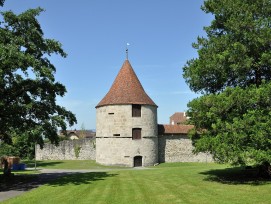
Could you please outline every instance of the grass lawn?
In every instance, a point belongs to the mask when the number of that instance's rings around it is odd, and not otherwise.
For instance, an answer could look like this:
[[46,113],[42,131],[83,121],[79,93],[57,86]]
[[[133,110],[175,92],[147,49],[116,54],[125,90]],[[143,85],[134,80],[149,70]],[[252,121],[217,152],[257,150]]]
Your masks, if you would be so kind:
[[[74,170],[79,169],[106,169],[104,168],[110,169],[115,168],[119,168],[121,167],[109,166],[105,166],[97,164],[94,160],[49,160],[45,161],[37,161],[37,169],[70,169]],[[34,161],[24,161],[21,163],[25,163],[27,167],[34,168],[35,166],[35,165]]]
[[194,203],[271,203],[271,181],[260,180],[253,178],[247,178],[243,176],[244,173],[238,168],[231,168],[225,165],[194,163],[174,163],[172,164],[164,164],[148,169],[141,170],[137,169],[118,170],[118,169],[108,171],[79,174],[63,177],[15,198],[2,202],[5,203],[73,203],[123,204],[131,204],[135,203],[141,204]]

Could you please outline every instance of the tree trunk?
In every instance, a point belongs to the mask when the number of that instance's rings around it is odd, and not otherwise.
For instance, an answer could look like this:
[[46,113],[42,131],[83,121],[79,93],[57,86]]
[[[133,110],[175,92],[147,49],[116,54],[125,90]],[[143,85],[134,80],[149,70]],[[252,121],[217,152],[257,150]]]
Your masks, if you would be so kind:
[[5,177],[9,177],[11,174],[11,168],[10,170],[9,165],[6,157],[2,157],[1,160],[1,165],[5,166],[4,167],[3,170],[3,174]]
[[263,164],[259,166],[259,176],[263,178],[271,178],[271,167],[269,162],[264,162]]

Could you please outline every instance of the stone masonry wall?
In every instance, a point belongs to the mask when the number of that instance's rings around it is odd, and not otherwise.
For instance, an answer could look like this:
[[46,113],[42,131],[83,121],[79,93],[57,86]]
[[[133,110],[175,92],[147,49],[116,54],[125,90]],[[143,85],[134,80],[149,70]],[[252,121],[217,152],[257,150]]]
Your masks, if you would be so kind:
[[[97,145],[96,152],[96,162],[105,165],[115,165],[134,166],[134,157],[138,156],[142,156],[142,166],[151,166],[158,162],[158,144],[157,137],[158,133],[157,122],[157,106],[143,105],[141,107],[141,117],[132,117],[132,104],[129,105],[113,105],[103,106],[96,109],[96,141]],[[132,140],[132,132],[133,128],[141,128],[141,139],[137,140]]]
[[[187,136],[183,135],[170,135],[166,136],[158,136],[158,155],[159,163],[170,162],[214,162],[210,154],[201,153],[196,155],[192,153],[193,148],[191,140]],[[57,147],[51,144],[45,144],[44,148],[41,150],[37,144],[37,160],[95,160],[96,148],[96,139],[83,139],[81,140],[69,140],[60,142],[60,145]],[[132,164],[132,157],[125,157],[129,154],[126,153],[132,150],[128,147],[126,151],[123,150],[121,154],[122,158],[129,160],[127,163],[130,167]],[[79,157],[76,159],[75,152],[75,146],[80,147]],[[143,149],[139,148],[140,152],[136,155],[141,155]],[[125,148],[125,145],[118,144],[124,148]],[[143,163],[146,158],[143,157]],[[111,141],[112,139],[107,138]]]
[[141,117],[132,117],[132,105],[110,105],[106,106],[100,107],[96,109],[96,137],[114,137],[114,133],[119,135],[116,137],[131,137],[132,132],[132,128],[142,128],[142,135],[150,137],[156,136],[158,135],[157,122],[157,107],[153,106],[146,105],[142,105]]
[[209,154],[205,153],[193,154],[192,152],[193,148],[191,139],[190,139],[185,135],[164,135],[158,137],[158,147],[159,151],[158,155],[159,159],[159,163],[178,162],[213,162],[212,156]]
[[133,140],[130,138],[96,138],[96,143],[98,148],[97,149],[96,161],[101,164],[110,166],[112,165],[121,166],[134,167],[134,156],[142,156],[142,166],[152,166],[158,162],[157,149],[157,137],[151,138],[143,138],[139,140]]
[[39,145],[37,145],[36,152],[36,159],[39,160],[95,160],[96,148],[96,143],[95,139],[81,139],[77,140],[68,140],[60,142],[59,146],[56,146],[52,144],[45,144],[43,150],[42,148],[41,150]]

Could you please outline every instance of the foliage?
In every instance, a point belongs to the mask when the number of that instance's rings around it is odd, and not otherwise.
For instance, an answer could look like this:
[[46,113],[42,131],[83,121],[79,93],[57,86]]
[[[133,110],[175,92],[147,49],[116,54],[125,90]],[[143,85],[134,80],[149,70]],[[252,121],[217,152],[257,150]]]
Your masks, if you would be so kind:
[[91,142],[94,149],[96,149],[96,140],[94,140],[96,139],[92,140],[92,142]]
[[6,143],[1,143],[0,146],[0,156],[2,155],[13,156],[17,156],[21,158],[22,159],[33,159],[35,155],[35,140],[33,140],[33,138],[30,133],[25,133],[18,135],[17,136],[14,132],[12,135],[12,145],[10,145]]
[[[64,136],[59,136],[59,141],[65,141],[70,140],[68,137]],[[50,142],[49,140],[48,142]]]
[[11,143],[11,133],[15,132],[18,134],[24,133],[31,134],[32,139],[43,146],[43,141],[42,136],[49,139],[53,143],[58,144],[58,138],[57,131],[59,127],[66,130],[66,121],[69,125],[73,125],[76,121],[74,114],[62,107],[56,104],[56,96],[64,96],[66,91],[65,86],[60,83],[55,81],[54,74],[56,70],[55,66],[50,62],[49,57],[56,54],[66,58],[66,54],[58,41],[51,39],[45,39],[40,25],[36,17],[44,10],[40,8],[35,9],[30,9],[18,15],[14,14],[12,11],[2,12],[3,20],[0,24],[0,117],[0,139],[5,142]]
[[11,145],[4,143],[0,143],[0,157],[3,156],[18,156],[19,154],[18,150],[12,145]]
[[81,139],[86,137],[86,133],[87,135],[84,123],[82,123],[81,126],[80,135],[79,133],[79,138],[81,138]]
[[234,87],[239,86],[244,88],[251,84],[255,84],[259,85],[264,78],[267,81],[271,79],[271,46],[270,42],[271,34],[271,19],[270,15],[271,11],[271,0],[207,0],[202,7],[204,12],[214,14],[214,19],[209,27],[204,28],[207,34],[207,38],[203,37],[198,37],[197,43],[193,43],[193,47],[198,50],[198,58],[190,60],[184,68],[184,77],[192,90],[196,92],[209,93],[216,93],[224,90],[227,86]]
[[74,147],[74,149],[75,157],[78,158],[82,147],[76,144]]
[[201,10],[213,14],[214,18],[210,26],[204,28],[208,37],[198,37],[197,42],[193,44],[193,47],[198,50],[198,58],[189,60],[183,69],[184,73],[183,75],[192,90],[203,94],[204,95],[192,101],[188,105],[189,109],[188,114],[191,118],[191,123],[195,125],[195,129],[190,133],[197,152],[202,151],[210,151],[218,162],[230,162],[233,164],[260,164],[266,162],[271,162],[271,140],[270,136],[271,114],[270,81],[271,77],[271,46],[270,42],[271,36],[271,0],[205,0]]
[[0,0],[0,6],[3,6],[5,1],[6,0]]
[[256,85],[252,85],[246,89],[243,89],[239,87],[233,88],[228,88],[223,92],[217,95],[215,94],[206,95],[192,101],[188,105],[189,109],[188,113],[191,117],[191,121],[201,133],[199,137],[199,132],[192,132],[191,134],[192,138],[195,143],[197,152],[209,150],[218,162],[247,165],[253,165],[260,164],[264,161],[271,162],[271,83],[268,84],[263,84],[258,87]]

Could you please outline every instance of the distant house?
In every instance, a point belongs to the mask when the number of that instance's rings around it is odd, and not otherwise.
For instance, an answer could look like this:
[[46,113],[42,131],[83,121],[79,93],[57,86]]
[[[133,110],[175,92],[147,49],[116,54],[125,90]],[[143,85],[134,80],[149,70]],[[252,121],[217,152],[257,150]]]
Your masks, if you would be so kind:
[[95,132],[91,130],[78,130],[74,129],[76,130],[67,130],[67,135],[63,135],[65,134],[61,131],[60,130],[59,136],[62,137],[67,137],[72,140],[82,138],[94,138],[96,136],[96,132]]
[[189,130],[193,129],[195,127],[192,125],[168,125],[162,124],[164,125],[159,124],[158,127],[158,134],[159,136],[172,135],[184,135],[186,136],[188,134]]
[[170,124],[173,125],[178,125],[185,124],[188,118],[185,112],[178,112],[174,113],[171,117],[170,115]]

